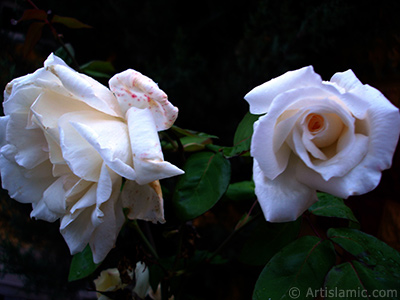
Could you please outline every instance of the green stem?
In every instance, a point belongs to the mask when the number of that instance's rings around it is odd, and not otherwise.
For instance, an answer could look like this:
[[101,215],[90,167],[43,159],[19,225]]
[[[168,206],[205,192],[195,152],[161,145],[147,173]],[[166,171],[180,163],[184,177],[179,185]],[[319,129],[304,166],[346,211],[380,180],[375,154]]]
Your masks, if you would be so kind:
[[138,220],[133,220],[132,223],[134,228],[141,238],[145,244],[148,249],[154,257],[158,260],[159,260],[159,257],[156,251],[153,246],[149,241],[141,229],[137,221]]

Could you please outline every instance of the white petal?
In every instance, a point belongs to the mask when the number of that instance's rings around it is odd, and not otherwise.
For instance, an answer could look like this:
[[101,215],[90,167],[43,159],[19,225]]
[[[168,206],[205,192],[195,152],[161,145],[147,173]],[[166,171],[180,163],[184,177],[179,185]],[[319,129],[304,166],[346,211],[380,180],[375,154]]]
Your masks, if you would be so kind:
[[6,138],[6,131],[7,125],[9,121],[9,116],[2,116],[4,117],[0,117],[0,149],[7,143]]
[[134,170],[132,167],[132,153],[129,138],[127,125],[119,119],[95,112],[84,112],[75,114],[74,120],[70,120],[70,123],[79,133],[97,151],[108,166],[118,174],[130,180],[136,179],[136,175]]
[[54,211],[49,210],[43,199],[42,199],[37,203],[33,203],[32,205],[33,209],[31,212],[30,217],[33,218],[43,220],[49,222],[54,222],[59,219],[62,215],[52,212]]
[[16,148],[10,145],[6,145],[1,148],[0,162],[0,166],[2,181],[2,187],[7,190],[8,190],[10,197],[22,203],[37,203],[42,197],[43,192],[50,186],[55,179],[52,175],[51,171],[52,167],[49,161],[46,161],[30,170],[24,168],[15,163],[14,157],[16,154]]
[[317,200],[316,191],[301,183],[293,176],[295,160],[292,157],[286,170],[273,180],[271,180],[265,177],[256,160],[254,160],[253,173],[253,177],[255,184],[255,192],[265,217],[268,222],[286,222],[295,220]]
[[80,101],[75,100],[75,99],[58,94],[51,91],[46,91],[40,95],[32,106],[31,109],[36,118],[36,119],[41,127],[44,128],[47,133],[52,136],[55,141],[59,141],[58,122],[63,115],[67,113],[80,111],[87,110],[87,111],[94,110],[86,104]]
[[151,111],[149,108],[143,109],[130,108],[127,113],[127,118],[133,158],[133,162],[137,177],[136,180],[139,184],[146,184],[161,179],[177,175],[183,174],[183,171],[168,162],[165,162],[163,156],[157,131]]
[[288,148],[284,143],[291,133],[296,123],[306,108],[311,108],[316,105],[320,105],[328,106],[331,102],[340,107],[335,101],[328,98],[336,96],[326,89],[321,85],[318,87],[312,87],[300,88],[282,93],[275,98],[270,107],[270,111],[264,116],[260,117],[254,130],[251,147],[251,155],[256,158],[265,176],[271,179],[276,178],[286,167],[289,157],[290,152]]
[[275,97],[282,93],[292,89],[313,86],[320,86],[322,81],[320,76],[315,73],[312,66],[308,66],[294,71],[290,71],[263,84],[254,88],[244,97],[250,106],[250,112],[253,114],[262,114],[267,112],[270,110],[270,106]]
[[64,158],[75,175],[86,180],[96,182],[98,181],[103,160],[98,152],[93,147],[74,127],[71,123],[74,122],[78,122],[87,117],[86,116],[82,116],[83,112],[78,113],[71,113],[65,114],[59,119],[60,139],[60,144]]
[[45,68],[52,73],[58,78],[65,89],[70,93],[71,97],[81,101],[100,111],[113,116],[121,116],[121,114],[118,103],[110,90],[98,82],[87,76],[79,73],[62,63],[60,63],[60,59],[55,60],[54,56],[45,61]]
[[27,123],[27,115],[24,113],[13,113],[11,116],[7,125],[7,129],[6,138],[8,142],[16,147],[17,151],[15,157],[15,161],[21,166],[29,169],[33,168],[49,159],[49,155],[47,151],[47,143],[42,130],[38,128],[30,129],[26,129]]
[[51,81],[55,79],[54,75],[48,72],[44,68],[40,68],[35,73],[26,75],[15,79],[8,83],[4,92],[4,112],[6,115],[10,114],[14,112],[24,112],[28,114],[30,107],[43,90],[36,85],[37,80],[47,81]]
[[170,128],[176,120],[178,113],[178,109],[169,102],[167,96],[158,86],[153,80],[132,69],[129,69],[112,77],[109,82],[110,88],[114,93],[117,98],[123,112],[124,114],[132,107],[143,109],[146,108],[150,109],[152,114],[158,131]]
[[137,184],[135,181],[127,181],[125,184],[121,194],[122,202],[123,207],[129,209],[128,216],[129,219],[139,219],[147,221],[164,223],[165,221],[164,216],[163,201],[160,183],[157,181],[148,184],[142,185]]

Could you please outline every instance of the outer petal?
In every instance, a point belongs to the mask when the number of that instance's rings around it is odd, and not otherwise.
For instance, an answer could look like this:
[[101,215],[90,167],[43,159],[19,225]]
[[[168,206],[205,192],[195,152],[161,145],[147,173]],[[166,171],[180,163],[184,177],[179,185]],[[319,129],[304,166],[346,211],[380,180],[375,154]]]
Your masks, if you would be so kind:
[[[71,97],[81,101],[100,111],[113,116],[121,116],[120,108],[117,101],[110,90],[98,82],[87,76],[79,73],[67,66],[62,60],[51,54],[45,62],[44,64],[46,69],[55,75],[60,81],[60,83],[63,87],[69,93]],[[52,88],[52,85],[48,86]]]
[[264,114],[270,110],[270,106],[275,97],[280,94],[289,90],[299,88],[313,86],[319,86],[321,83],[321,77],[315,73],[312,66],[308,66],[294,71],[290,71],[263,84],[256,87],[243,97],[250,104],[250,112],[253,114]]
[[3,116],[5,117],[0,117],[0,149],[7,143],[6,138],[6,131],[7,125],[9,121],[9,116]]
[[170,128],[176,120],[178,113],[178,109],[169,102],[167,96],[158,86],[153,80],[132,69],[129,69],[112,77],[109,82],[110,88],[115,94],[124,113],[126,113],[131,107],[142,108],[149,108],[151,111],[158,131]]
[[15,148],[11,145],[6,145],[1,148],[0,161],[0,167],[2,179],[2,187],[7,190],[8,190],[10,197],[22,203],[37,203],[41,198],[44,191],[52,184],[55,179],[50,172],[52,167],[49,161],[44,162],[30,170],[23,168],[16,163],[14,159],[17,152]]
[[255,192],[264,214],[267,221],[274,222],[281,222],[294,221],[309,207],[318,200],[315,190],[299,182],[293,175],[294,170],[293,165],[296,159],[292,157],[287,169],[275,179],[271,180],[264,176],[263,172],[259,167],[257,160],[254,158],[253,177],[255,184]]
[[139,109],[132,107],[127,111],[127,118],[133,156],[133,163],[137,176],[136,181],[140,184],[146,184],[161,179],[177,175],[183,174],[184,172],[175,166],[163,160],[163,154],[161,148],[157,131],[151,110],[149,108],[143,109]]
[[163,200],[162,196],[161,187],[159,181],[155,181],[148,184],[142,185],[137,184],[135,181],[127,181],[124,186],[121,196],[123,207],[129,209],[128,218],[131,219],[139,219],[147,221],[164,223],[165,221],[164,217]]
[[49,159],[48,149],[46,140],[41,129],[37,128],[27,129],[27,115],[24,113],[13,113],[11,116],[7,125],[7,129],[6,138],[7,142],[15,146],[17,150],[15,157],[16,163],[25,168],[31,169]]

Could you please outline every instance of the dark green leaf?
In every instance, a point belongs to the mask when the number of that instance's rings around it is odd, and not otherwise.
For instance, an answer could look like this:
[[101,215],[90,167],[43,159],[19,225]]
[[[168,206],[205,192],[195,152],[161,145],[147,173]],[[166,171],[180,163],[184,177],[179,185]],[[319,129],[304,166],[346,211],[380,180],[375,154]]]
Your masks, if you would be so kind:
[[249,200],[255,197],[255,193],[254,192],[255,186],[253,181],[244,181],[240,182],[234,183],[228,186],[228,190],[226,191],[225,196],[229,199],[235,201]]
[[220,153],[207,152],[196,153],[190,156],[187,161],[184,168],[185,174],[181,176],[177,184],[173,199],[177,215],[184,220],[192,219],[202,214],[214,206],[225,192],[228,186],[230,178],[230,162]]
[[399,286],[399,278],[388,278],[382,277],[382,274],[371,269],[365,265],[356,261],[352,261],[333,267],[326,277],[325,287],[322,291],[323,295],[319,295],[329,299],[378,299],[398,299],[397,295],[400,295]]
[[70,53],[73,57],[75,55],[75,51],[71,44],[67,43],[65,44],[65,48],[63,47],[58,48],[54,53],[54,54],[64,60],[65,63],[70,66],[73,65],[73,61],[71,57],[70,58]]
[[334,264],[336,258],[332,244],[328,241],[321,241],[319,238],[311,236],[305,236],[293,242],[284,248],[279,252],[270,260],[261,273],[257,281],[253,295],[253,300],[280,299],[307,299],[307,293],[310,289],[317,290],[323,286],[325,276]]
[[105,61],[99,61],[95,60],[97,61],[91,61],[81,66],[80,67],[81,71],[89,75],[90,76],[102,78],[109,78],[115,73],[115,69],[111,62]]
[[54,15],[52,19],[52,23],[59,23],[64,25],[70,28],[76,29],[85,28],[92,28],[92,26],[85,24],[78,20],[74,18],[70,17],[64,17],[56,15]]
[[69,274],[68,279],[70,282],[84,278],[92,274],[97,268],[100,264],[96,264],[93,262],[93,258],[91,250],[89,245],[87,245],[85,249],[81,252],[74,255],[71,262]]
[[377,278],[381,278],[387,281],[391,281],[394,278],[400,280],[400,253],[378,239],[372,236],[355,229],[345,228],[332,229],[332,228],[328,230],[328,237],[346,251],[353,255],[356,259],[362,263],[375,273]]
[[239,124],[236,130],[234,137],[233,143],[234,147],[226,147],[224,150],[224,154],[229,157],[237,155],[242,155],[246,153],[248,154],[250,149],[252,135],[253,133],[253,125],[255,121],[257,121],[260,115],[255,115],[247,113]]
[[350,221],[358,223],[358,221],[353,214],[350,208],[344,204],[343,199],[334,196],[329,194],[323,193],[318,193],[318,197],[319,201],[318,201],[308,209],[313,214],[319,216],[330,217],[334,217],[346,219],[350,220]]
[[301,221],[300,217],[297,221],[284,223],[269,223],[262,218],[258,220],[249,237],[245,242],[239,257],[240,261],[252,265],[265,265],[278,251],[291,242],[297,237],[300,230]]

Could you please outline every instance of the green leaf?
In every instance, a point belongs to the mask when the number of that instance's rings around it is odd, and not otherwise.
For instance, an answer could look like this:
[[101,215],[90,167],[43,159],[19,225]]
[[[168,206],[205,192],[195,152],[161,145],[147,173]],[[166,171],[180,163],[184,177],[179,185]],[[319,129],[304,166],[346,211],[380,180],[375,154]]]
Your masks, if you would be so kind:
[[235,201],[239,201],[252,199],[255,198],[255,194],[254,189],[255,189],[255,185],[253,181],[243,181],[241,182],[233,183],[229,185],[225,195],[228,199]]
[[258,220],[249,237],[245,242],[240,254],[239,259],[241,262],[252,265],[264,265],[280,250],[295,239],[299,234],[301,222],[301,218],[294,222],[280,223],[271,223],[262,218]]
[[334,264],[336,257],[332,244],[328,241],[322,241],[318,238],[313,236],[304,236],[288,245],[275,255],[268,263],[262,271],[256,283],[253,295],[253,300],[280,299],[307,299],[307,292],[309,288],[316,290],[323,286],[325,276]]
[[392,280],[388,280],[381,276],[382,274],[377,273],[363,264],[356,261],[352,261],[333,267],[326,277],[325,288],[321,290],[323,294],[319,296],[331,299],[372,299],[398,299],[397,295],[400,295],[399,286],[399,278],[392,278]]
[[89,245],[87,245],[83,251],[74,255],[71,262],[69,274],[68,279],[69,282],[81,279],[86,277],[92,274],[97,268],[100,264],[96,264],[93,262],[93,258],[91,250]]
[[336,229],[332,228],[328,230],[328,237],[335,243],[352,255],[374,273],[377,281],[391,282],[394,278],[398,281],[400,281],[400,253],[375,237],[355,229],[345,228],[340,228]]
[[85,73],[90,76],[102,78],[111,78],[111,76],[115,73],[115,69],[111,62],[106,61],[102,61],[94,60],[80,66],[81,71]]
[[[75,51],[73,47],[70,43],[66,43],[65,46],[65,48],[63,47],[58,48],[54,53],[57,56],[64,60],[64,62],[70,66],[73,65],[73,61],[69,54],[70,53],[73,56],[75,56]],[[69,52],[69,53],[66,50],[66,48]]]
[[54,15],[51,22],[54,23],[59,23],[64,25],[68,27],[73,29],[88,28],[92,28],[92,26],[85,24],[78,20],[74,18],[70,17],[66,17],[55,15]]
[[173,198],[173,200],[177,215],[183,220],[190,220],[202,214],[214,206],[225,192],[229,184],[231,170],[229,161],[219,152],[215,153],[206,151],[193,154],[188,159],[184,167],[185,174],[181,176],[177,184]]
[[232,147],[226,147],[224,150],[224,154],[229,157],[239,155],[243,155],[249,152],[250,148],[253,131],[253,125],[255,121],[257,121],[260,115],[255,115],[247,113],[239,124],[237,128],[235,133],[233,142],[234,146]]
[[334,217],[346,219],[350,220],[350,221],[358,223],[358,221],[349,207],[345,205],[343,199],[334,196],[329,194],[323,193],[318,193],[318,197],[319,201],[318,201],[313,205],[309,208],[309,212],[315,215],[319,216],[330,217]]

